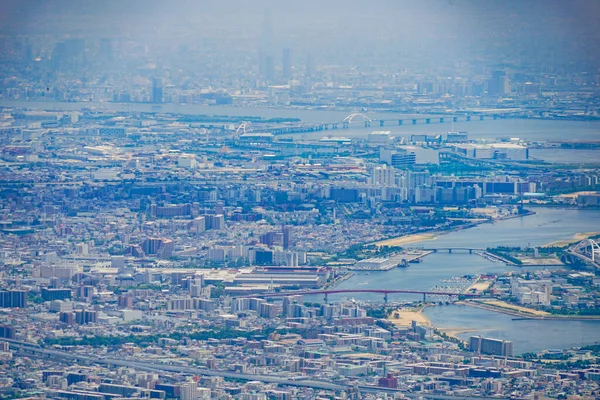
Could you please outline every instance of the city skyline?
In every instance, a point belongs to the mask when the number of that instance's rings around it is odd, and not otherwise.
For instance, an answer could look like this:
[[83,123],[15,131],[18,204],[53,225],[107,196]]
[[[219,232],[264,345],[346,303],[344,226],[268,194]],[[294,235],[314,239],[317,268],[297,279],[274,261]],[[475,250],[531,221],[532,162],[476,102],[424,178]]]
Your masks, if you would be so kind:
[[0,398],[102,400],[121,398],[268,400],[307,399],[591,399],[600,397],[600,62],[597,51],[599,2],[433,0],[377,1],[158,1],[8,0],[0,3],[0,370]]

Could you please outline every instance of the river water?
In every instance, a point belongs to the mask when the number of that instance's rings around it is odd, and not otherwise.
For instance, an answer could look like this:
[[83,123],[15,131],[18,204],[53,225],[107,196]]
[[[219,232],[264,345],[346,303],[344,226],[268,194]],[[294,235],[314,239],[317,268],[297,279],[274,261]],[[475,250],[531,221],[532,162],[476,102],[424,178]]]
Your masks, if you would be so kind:
[[[513,321],[512,317],[500,313],[463,306],[427,307],[425,314],[437,328],[458,329],[469,332],[456,334],[463,339],[479,334],[514,341],[515,353],[554,348],[563,348],[600,342],[600,321]],[[535,208],[536,214],[477,226],[473,228],[444,234],[434,239],[411,244],[416,247],[466,247],[482,248],[500,246],[537,246],[572,237],[578,233],[600,230],[600,211],[594,210]],[[354,276],[340,284],[336,289],[397,289],[428,290],[443,280],[456,276],[530,270],[490,261],[474,254],[438,252],[425,257],[422,263],[412,264],[406,268],[398,268],[387,271],[357,272]],[[383,302],[383,295],[371,293],[354,293],[350,294],[329,295],[328,301],[358,300]],[[420,295],[389,295],[388,302],[420,300]],[[306,301],[323,302],[322,296],[306,296]]]
[[450,306],[439,306],[427,308],[424,313],[436,327],[455,333],[460,338],[468,341],[469,337],[475,335],[513,341],[514,353],[536,352],[546,349],[560,349],[600,343],[600,320],[592,321],[565,321],[551,320],[547,321],[531,320],[513,320],[511,316],[462,305],[452,305]]

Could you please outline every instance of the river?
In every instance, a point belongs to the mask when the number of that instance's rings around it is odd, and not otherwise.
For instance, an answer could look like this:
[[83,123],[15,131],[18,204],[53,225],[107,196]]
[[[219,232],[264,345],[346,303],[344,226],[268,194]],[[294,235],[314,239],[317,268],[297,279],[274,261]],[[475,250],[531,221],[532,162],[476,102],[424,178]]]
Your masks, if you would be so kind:
[[[424,313],[437,328],[459,328],[470,332],[457,335],[464,339],[477,334],[514,341],[516,353],[552,348],[565,348],[583,344],[593,344],[600,341],[600,321],[512,321],[512,317],[500,313],[463,306],[428,307]],[[577,233],[596,231],[600,226],[600,211],[593,210],[544,208],[535,208],[536,214],[497,222],[493,224],[482,224],[470,229],[443,234],[434,239],[412,244],[410,246],[437,247],[494,247],[499,245],[512,246],[538,246],[560,240],[572,238]],[[396,268],[389,271],[357,272],[354,276],[338,285],[335,289],[400,289],[426,290],[450,277],[474,274],[499,273],[526,270],[521,268],[490,261],[474,254],[438,252],[425,257],[422,263],[412,264],[406,268]],[[349,295],[330,295],[328,301],[338,301],[351,299],[382,302],[383,294],[357,293]],[[418,295],[398,295],[389,295],[388,301],[413,301],[421,299]],[[322,296],[306,296],[306,301],[323,302]],[[530,332],[539,332],[534,337]]]

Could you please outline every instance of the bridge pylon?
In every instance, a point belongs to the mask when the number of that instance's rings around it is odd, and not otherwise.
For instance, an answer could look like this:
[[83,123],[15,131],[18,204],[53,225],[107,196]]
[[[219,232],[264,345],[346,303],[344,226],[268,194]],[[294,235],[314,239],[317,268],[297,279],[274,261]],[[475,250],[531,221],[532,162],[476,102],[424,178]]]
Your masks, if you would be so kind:
[[384,294],[384,303],[387,304],[388,298],[388,294],[386,291]]

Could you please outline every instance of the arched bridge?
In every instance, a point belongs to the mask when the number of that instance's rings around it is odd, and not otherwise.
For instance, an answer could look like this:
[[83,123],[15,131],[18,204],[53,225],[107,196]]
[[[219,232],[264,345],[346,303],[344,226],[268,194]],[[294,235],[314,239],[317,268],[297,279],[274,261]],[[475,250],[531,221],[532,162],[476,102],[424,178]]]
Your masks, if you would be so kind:
[[333,294],[369,293],[383,294],[384,302],[387,302],[389,294],[414,294],[423,295],[423,299],[426,300],[426,295],[447,296],[456,296],[473,298],[476,297],[481,297],[481,294],[475,293],[436,292],[432,291],[406,290],[380,289],[321,289],[317,290],[297,291],[285,291],[269,293],[264,293],[251,296],[242,296],[245,297],[256,297],[267,298],[284,297],[298,295],[316,295],[320,294],[325,296],[325,301],[327,302],[328,295]]
[[[591,239],[585,239],[571,246],[567,251],[566,254],[572,256],[591,264],[596,268],[600,268],[600,246],[595,240]],[[574,261],[572,260],[566,260],[569,261]]]
[[416,249],[424,251],[430,251],[435,253],[444,251],[449,253],[456,252],[468,252],[470,255],[474,252],[482,252],[487,250],[485,248],[457,247],[438,247],[434,248],[420,247],[407,247],[407,249]]

